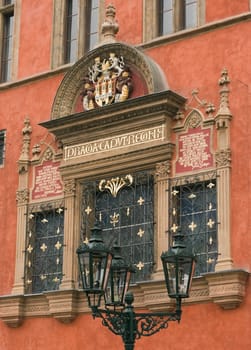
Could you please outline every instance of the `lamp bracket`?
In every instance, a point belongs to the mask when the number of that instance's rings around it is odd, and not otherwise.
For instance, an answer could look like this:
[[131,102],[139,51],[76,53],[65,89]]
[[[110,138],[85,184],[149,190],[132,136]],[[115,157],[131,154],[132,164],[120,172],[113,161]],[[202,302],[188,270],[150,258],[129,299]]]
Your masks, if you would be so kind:
[[180,321],[181,317],[181,309],[180,300],[177,300],[176,310],[172,312],[136,313],[134,311],[134,307],[130,304],[126,304],[126,307],[122,310],[119,311],[115,310],[95,308],[92,308],[92,314],[94,318],[97,317],[102,319],[102,324],[106,327],[113,333],[122,337],[123,341],[125,345],[125,349],[133,349],[133,345],[137,339],[139,339],[143,336],[150,336],[158,332],[162,329],[166,329],[168,326],[168,322],[173,321]]

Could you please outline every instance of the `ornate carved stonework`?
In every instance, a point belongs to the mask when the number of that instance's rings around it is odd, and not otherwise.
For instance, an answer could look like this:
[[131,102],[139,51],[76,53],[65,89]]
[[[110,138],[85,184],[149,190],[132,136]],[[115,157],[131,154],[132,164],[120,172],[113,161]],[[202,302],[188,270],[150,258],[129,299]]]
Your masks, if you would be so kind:
[[[108,44],[91,51],[85,56],[74,64],[74,65],[65,76],[61,84],[55,97],[52,112],[52,119],[56,119],[65,116],[69,115],[75,112],[75,104],[78,97],[83,89],[83,77],[88,77],[89,73],[88,68],[92,67],[97,57],[100,57],[107,60],[112,52],[116,58],[123,57],[127,67],[130,67],[131,72],[137,71],[141,78],[142,84],[145,86],[147,94],[168,90],[168,86],[165,80],[163,79],[164,75],[159,67],[148,57],[136,48],[121,43],[117,43]],[[128,79],[128,77],[123,77],[123,79]]]
[[64,181],[64,192],[65,196],[70,196],[75,195],[76,189],[76,184],[74,179],[72,179]]
[[25,125],[23,129],[22,128],[23,140],[23,144],[20,158],[18,159],[21,160],[25,160],[29,159],[29,153],[30,141],[30,137],[32,132],[32,128],[30,125],[30,121],[28,117],[26,117],[26,118],[24,121],[24,125]]
[[156,171],[155,173],[156,177],[160,178],[164,178],[169,176],[171,171],[171,162],[170,160],[166,160],[168,161],[157,163],[156,166]]
[[18,205],[20,205],[27,204],[29,199],[29,191],[28,189],[25,189],[21,190],[17,190],[16,193],[16,200]]
[[229,149],[224,149],[226,150],[221,150],[215,153],[215,159],[217,168],[218,167],[223,167],[230,166],[231,162],[231,150]]
[[83,79],[84,87],[81,94],[83,103],[84,110],[88,110],[114,103],[127,100],[132,89],[132,79],[130,69],[125,64],[123,56],[119,57],[113,53],[109,53],[109,57],[102,58],[97,56],[94,60],[94,64],[90,67],[88,76]]
[[101,31],[103,35],[103,43],[108,43],[115,42],[116,39],[115,38],[116,35],[119,30],[119,26],[115,18],[116,10],[115,12],[115,7],[111,4],[110,3],[107,7],[106,12],[106,17],[104,23],[103,22]]
[[243,299],[245,295],[245,288],[247,280],[249,273],[243,270],[230,270],[228,271],[209,274],[205,277],[208,283],[209,295],[215,303],[219,305],[225,309],[233,309],[239,306]]
[[226,68],[224,68],[221,74],[221,76],[219,80],[219,86],[221,87],[220,92],[220,107],[218,113],[219,114],[224,114],[231,115],[229,108],[229,90],[228,86],[230,82],[229,75],[228,77],[228,72]]

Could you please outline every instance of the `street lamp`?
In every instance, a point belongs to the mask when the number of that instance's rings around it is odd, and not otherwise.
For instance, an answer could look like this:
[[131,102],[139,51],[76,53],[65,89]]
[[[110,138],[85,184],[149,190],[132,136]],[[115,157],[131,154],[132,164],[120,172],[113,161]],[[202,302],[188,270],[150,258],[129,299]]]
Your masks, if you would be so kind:
[[[135,340],[145,336],[150,336],[168,327],[168,321],[180,321],[181,317],[181,299],[189,297],[189,290],[191,286],[192,277],[195,263],[195,256],[189,252],[183,243],[183,235],[179,234],[175,234],[173,246],[166,252],[162,253],[161,258],[163,265],[166,285],[169,297],[176,299],[176,307],[175,311],[170,312],[138,313],[134,312],[133,302],[134,298],[132,293],[128,291],[131,273],[135,270],[125,263],[120,254],[120,248],[116,243],[111,252],[104,244],[102,238],[102,231],[97,225],[91,231],[91,236],[88,244],[82,243],[77,250],[78,257],[83,290],[86,294],[88,299],[88,306],[91,308],[93,317],[98,317],[102,319],[102,324],[115,334],[121,336],[125,346],[125,350],[134,350]],[[101,300],[104,296],[105,305],[104,309],[100,308]]]

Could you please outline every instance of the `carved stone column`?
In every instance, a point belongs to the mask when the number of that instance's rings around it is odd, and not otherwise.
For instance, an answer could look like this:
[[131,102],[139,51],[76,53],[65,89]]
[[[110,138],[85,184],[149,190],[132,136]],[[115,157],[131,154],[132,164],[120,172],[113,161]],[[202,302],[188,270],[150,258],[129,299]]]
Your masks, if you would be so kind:
[[12,290],[12,294],[17,294],[19,295],[24,294],[24,269],[25,253],[26,227],[26,217],[27,207],[29,200],[28,177],[28,168],[30,163],[29,159],[30,145],[30,139],[32,130],[28,116],[24,122],[24,127],[22,131],[23,135],[23,144],[21,154],[18,162],[19,176],[19,181],[17,193],[16,197],[17,201],[17,227],[16,250],[15,272],[14,285]]
[[231,160],[230,137],[230,123],[232,116],[229,107],[229,102],[228,98],[229,94],[228,84],[230,83],[227,70],[225,68],[222,72],[219,82],[220,90],[220,106],[215,118],[217,133],[217,150],[215,155],[217,171],[217,193],[218,209],[217,207],[219,224],[218,231],[218,250],[220,253],[215,271],[229,270],[233,268],[233,262],[231,256],[231,238],[230,225],[231,219],[230,215],[231,211],[230,209],[231,189],[230,179],[231,173]]
[[168,214],[169,210],[168,205],[168,179],[170,174],[171,168],[171,159],[163,162],[156,164],[155,180],[155,217],[156,227],[155,234],[156,232],[155,243],[155,258],[156,266],[155,273],[153,276],[154,279],[159,279],[163,277],[163,270],[161,261],[160,256],[162,252],[168,250],[168,237],[167,233],[168,223]]
[[77,262],[75,253],[77,248],[78,241],[77,230],[75,224],[79,222],[76,207],[76,199],[75,201],[76,193],[76,183],[74,179],[64,181],[65,208],[64,225],[64,242],[63,265],[63,279],[60,288],[61,290],[70,289],[74,289],[76,284],[77,276]]

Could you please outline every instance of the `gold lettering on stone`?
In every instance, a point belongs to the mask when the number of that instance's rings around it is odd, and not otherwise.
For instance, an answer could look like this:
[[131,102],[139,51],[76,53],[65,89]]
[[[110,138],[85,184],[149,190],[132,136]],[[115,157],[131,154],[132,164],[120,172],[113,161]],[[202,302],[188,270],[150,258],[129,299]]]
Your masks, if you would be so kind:
[[64,149],[64,159],[67,160],[99,153],[112,150],[138,145],[155,141],[159,141],[164,140],[164,124],[159,126],[155,127],[117,136],[86,143],[70,146],[66,146]]

